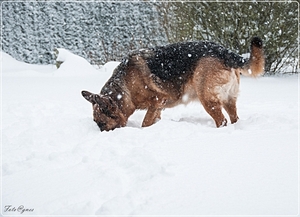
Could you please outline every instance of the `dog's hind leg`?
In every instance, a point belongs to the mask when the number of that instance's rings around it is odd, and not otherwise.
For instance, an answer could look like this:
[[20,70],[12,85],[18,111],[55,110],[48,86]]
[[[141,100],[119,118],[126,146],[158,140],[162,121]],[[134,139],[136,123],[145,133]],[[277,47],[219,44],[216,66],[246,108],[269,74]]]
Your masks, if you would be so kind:
[[237,122],[239,118],[237,114],[236,102],[236,98],[234,98],[230,97],[227,101],[223,103],[223,106],[226,111],[228,114],[230,118],[232,124]]
[[220,102],[208,101],[203,101],[201,102],[203,106],[207,112],[214,120],[217,127],[227,126],[227,121],[222,112],[222,104]]

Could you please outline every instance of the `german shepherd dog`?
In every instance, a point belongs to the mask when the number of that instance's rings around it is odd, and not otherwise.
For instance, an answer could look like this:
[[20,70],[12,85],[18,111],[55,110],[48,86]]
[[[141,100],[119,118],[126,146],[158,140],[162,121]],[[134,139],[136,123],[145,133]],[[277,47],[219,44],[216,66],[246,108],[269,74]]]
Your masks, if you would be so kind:
[[194,100],[200,100],[205,109],[214,120],[217,127],[226,126],[227,121],[222,112],[223,107],[228,114],[232,124],[239,120],[237,113],[236,104],[239,88],[240,74],[255,77],[263,74],[265,61],[262,41],[258,36],[251,39],[250,53],[250,58],[246,59],[215,43],[206,41],[190,42],[177,43],[150,49],[143,49],[131,53],[116,67],[111,77],[103,87],[100,94],[94,94],[87,91],[82,91],[82,95],[88,102],[92,103],[94,120],[102,131],[106,131],[125,126],[129,117],[137,109],[147,109],[142,125],[144,127],[150,126],[160,119],[161,111],[166,108],[170,108],[180,104],[186,104]]

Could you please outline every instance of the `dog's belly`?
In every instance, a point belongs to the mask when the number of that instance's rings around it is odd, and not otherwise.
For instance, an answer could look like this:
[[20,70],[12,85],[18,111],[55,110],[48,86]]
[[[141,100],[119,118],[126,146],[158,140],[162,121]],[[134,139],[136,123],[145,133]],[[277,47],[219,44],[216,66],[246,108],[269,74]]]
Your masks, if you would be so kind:
[[168,99],[166,104],[166,108],[171,108],[178,105],[182,104],[186,105],[191,102],[194,101],[199,101],[199,99],[195,90],[193,86],[191,81],[187,82],[183,89],[183,90],[181,94],[178,98],[177,100],[172,99]]

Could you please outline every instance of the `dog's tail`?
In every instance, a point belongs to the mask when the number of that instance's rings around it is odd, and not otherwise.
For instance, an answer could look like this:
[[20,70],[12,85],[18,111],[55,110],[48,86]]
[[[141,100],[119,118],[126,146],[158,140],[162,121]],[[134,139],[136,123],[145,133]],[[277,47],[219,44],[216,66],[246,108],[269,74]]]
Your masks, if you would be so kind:
[[256,77],[264,74],[265,59],[264,55],[263,46],[262,40],[258,37],[253,37],[251,41],[250,54],[250,58],[242,68],[241,73],[246,76]]

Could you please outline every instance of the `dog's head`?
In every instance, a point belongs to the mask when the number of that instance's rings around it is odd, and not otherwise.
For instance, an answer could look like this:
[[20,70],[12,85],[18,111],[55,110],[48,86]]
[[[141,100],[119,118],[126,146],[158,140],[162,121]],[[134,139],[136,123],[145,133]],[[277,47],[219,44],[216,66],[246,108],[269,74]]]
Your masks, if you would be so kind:
[[121,111],[118,107],[116,103],[110,98],[112,97],[96,94],[94,94],[87,91],[81,91],[82,95],[85,99],[91,103],[92,103],[93,111],[93,116],[94,120],[97,124],[99,127],[101,131],[106,131],[113,130],[116,128],[125,126],[126,122],[124,116]]

